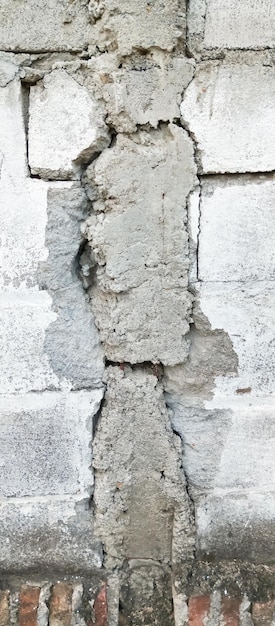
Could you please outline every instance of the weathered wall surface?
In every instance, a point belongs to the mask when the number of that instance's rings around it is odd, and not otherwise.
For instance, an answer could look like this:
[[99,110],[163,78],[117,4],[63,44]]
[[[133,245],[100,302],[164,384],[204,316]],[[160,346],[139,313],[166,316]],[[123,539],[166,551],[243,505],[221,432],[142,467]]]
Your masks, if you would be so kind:
[[255,599],[252,614],[255,625],[272,624],[275,552],[274,535],[274,286],[275,255],[274,111],[275,99],[274,53],[275,9],[272,2],[201,0],[140,1],[93,0],[15,1],[0,0],[0,210],[1,214],[0,283],[1,366],[0,371],[0,572],[0,626],[19,623],[23,626],[95,626],[185,625],[187,621],[194,625],[251,625],[250,600]]

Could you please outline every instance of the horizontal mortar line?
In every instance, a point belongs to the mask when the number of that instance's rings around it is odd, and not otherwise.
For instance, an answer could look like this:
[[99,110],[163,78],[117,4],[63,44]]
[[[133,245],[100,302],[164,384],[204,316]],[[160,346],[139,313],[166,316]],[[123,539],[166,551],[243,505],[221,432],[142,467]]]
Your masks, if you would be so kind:
[[[236,52],[240,53],[243,52],[244,54],[256,52],[272,51],[275,50],[275,47],[272,45],[261,46],[253,48],[247,47],[249,48],[243,47],[226,47],[220,46],[208,47],[202,45],[200,53],[201,55],[213,52],[215,54],[218,50],[220,54],[222,52],[232,53]],[[213,57],[210,59],[204,59],[207,60],[211,60],[224,61],[220,57],[214,58]],[[192,35],[187,37],[192,40]],[[203,39],[202,42],[203,45]]]
[[[23,48],[19,50],[9,49],[1,49],[0,47],[0,53],[3,52],[9,54],[21,55],[22,54],[52,54],[56,53],[61,54],[68,53],[73,55],[84,54],[88,54],[87,50],[85,49],[47,49],[49,50],[43,49],[34,49],[36,50],[28,49],[23,49]],[[95,56],[93,55],[88,55],[91,56]]]
[[48,178],[38,175],[33,175],[31,174],[25,178],[28,180],[36,180],[52,184],[55,183],[78,183],[81,187],[81,179],[79,178]]
[[225,177],[234,179],[243,177],[252,178],[264,177],[268,178],[272,178],[275,174],[275,170],[273,168],[272,170],[262,171],[256,171],[234,172],[218,172],[200,173],[196,175],[200,179],[206,179],[221,178]]
[[87,492],[78,492],[74,494],[55,495],[33,496],[14,496],[0,497],[0,505],[17,504],[28,503],[26,504],[39,503],[44,503],[67,502],[78,503],[84,499],[88,499],[91,495]]
[[262,279],[232,280],[225,281],[219,280],[210,280],[198,279],[191,283],[190,281],[190,286],[193,286],[200,285],[198,286],[210,284],[213,285],[217,284],[217,285],[221,284],[236,285],[243,285],[247,287],[253,287],[254,285],[257,286],[257,284],[268,284],[273,285],[274,282],[275,284],[275,278],[273,279],[269,278],[269,279],[265,278],[267,279]]
[[85,392],[89,393],[97,391],[104,391],[106,386],[103,382],[99,382],[97,386],[92,387],[90,386],[77,388],[77,389],[69,387],[63,388],[47,388],[40,390],[34,389],[23,391],[12,391],[0,392],[0,405],[2,399],[9,398],[15,398],[22,399],[27,397],[25,396],[34,396],[46,394],[47,395],[60,394],[58,395],[71,394],[78,394],[81,392]]
[[207,489],[201,489],[193,483],[191,483],[189,478],[189,487],[193,492],[194,497],[201,497],[210,496],[214,497],[233,496],[239,496],[258,495],[275,494],[275,488],[273,489],[268,488],[267,486],[263,488],[262,486],[258,487],[253,487],[249,488],[243,487],[236,488],[210,487]]

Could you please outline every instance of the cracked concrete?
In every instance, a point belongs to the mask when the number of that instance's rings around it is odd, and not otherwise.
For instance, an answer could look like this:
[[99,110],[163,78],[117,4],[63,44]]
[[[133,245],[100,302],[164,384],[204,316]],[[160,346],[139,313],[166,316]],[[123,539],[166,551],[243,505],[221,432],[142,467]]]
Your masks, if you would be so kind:
[[88,195],[93,201],[94,214],[88,219],[85,233],[92,251],[92,262],[97,264],[96,275],[92,274],[92,285],[88,288],[96,321],[107,358],[111,361],[136,363],[147,361],[172,365],[186,359],[189,349],[184,335],[188,332],[192,301],[188,288],[188,240],[185,224],[187,218],[186,209],[186,199],[196,181],[191,142],[184,130],[173,124],[150,132],[140,131],[131,137],[119,135],[114,146],[104,152],[86,171],[85,182]]
[[[42,8],[42,2],[15,3],[13,20],[6,0],[0,6],[0,73],[1,151],[0,210],[3,224],[0,287],[1,354],[0,403],[2,469],[6,479],[0,502],[2,571],[18,571],[23,554],[25,570],[51,569],[109,578],[113,585],[109,626],[152,624],[186,626],[186,593],[217,586],[217,577],[230,587],[243,560],[242,588],[255,588],[258,573],[250,576],[247,561],[274,563],[272,521],[274,514],[273,484],[274,358],[273,350],[274,214],[274,176],[273,135],[274,83],[272,26],[273,10],[270,3],[229,2],[226,17],[221,0],[189,0],[187,9],[181,0],[137,2],[133,0],[59,0]],[[220,596],[218,592],[209,621],[216,625]]]

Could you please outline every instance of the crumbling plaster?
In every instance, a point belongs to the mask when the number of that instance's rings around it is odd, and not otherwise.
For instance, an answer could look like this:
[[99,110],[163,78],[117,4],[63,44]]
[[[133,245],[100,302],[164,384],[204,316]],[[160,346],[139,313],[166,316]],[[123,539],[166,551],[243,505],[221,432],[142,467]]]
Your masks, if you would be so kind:
[[[1,2],[0,54],[1,168],[0,192],[4,226],[0,303],[3,368],[0,376],[2,434],[7,485],[1,503],[1,547],[9,533],[9,543],[2,551],[2,570],[22,568],[16,556],[24,538],[24,569],[53,567],[71,571],[103,571],[118,578],[121,620],[140,626],[150,606],[156,623],[171,624],[171,605],[184,607],[185,591],[200,558],[274,562],[274,556],[269,554],[274,506],[270,472],[274,369],[273,364],[273,250],[260,242],[273,236],[274,163],[273,138],[274,77],[272,39],[263,10],[253,14],[253,27],[247,39],[242,29],[249,2],[240,8],[231,0],[228,11],[236,26],[233,36],[219,0],[186,3],[176,0],[161,2],[59,0],[47,3],[45,20],[41,20],[42,3],[28,2],[15,29],[11,23],[8,3]],[[11,469],[10,457],[16,456],[22,430],[28,439],[16,472]],[[42,421],[38,436],[30,427],[34,418]],[[44,537],[44,549],[36,550],[36,537]],[[14,436],[7,431],[7,405]],[[20,3],[15,0],[14,11],[21,15]],[[45,464],[53,468],[48,480]],[[178,614],[177,626],[186,623]],[[224,541],[227,526],[233,529]]]

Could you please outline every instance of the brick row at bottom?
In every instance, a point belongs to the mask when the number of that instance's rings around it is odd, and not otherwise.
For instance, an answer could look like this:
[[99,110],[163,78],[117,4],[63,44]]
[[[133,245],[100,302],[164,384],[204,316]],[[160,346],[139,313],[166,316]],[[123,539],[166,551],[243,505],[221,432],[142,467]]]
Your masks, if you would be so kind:
[[108,616],[106,583],[102,581],[96,590],[89,589],[87,593],[83,594],[83,587],[82,583],[71,584],[59,581],[52,585],[23,585],[18,593],[7,590],[0,591],[0,626],[8,626],[12,625],[27,626],[108,626]]
[[[112,626],[114,622],[113,617],[109,620],[108,609],[108,586],[105,580],[94,586],[84,590],[82,582],[70,583],[66,581],[58,581],[53,584],[23,584],[19,591],[4,589],[0,590],[0,626]],[[186,611],[181,615],[175,613],[173,623],[177,626],[230,626],[275,626],[275,599],[264,602],[250,602],[247,597],[233,597],[224,590],[214,592],[208,595],[200,595],[192,596],[186,600]],[[167,626],[163,624],[158,624],[153,619],[152,626]],[[131,620],[128,625],[136,626]],[[121,623],[117,614],[117,624]]]

